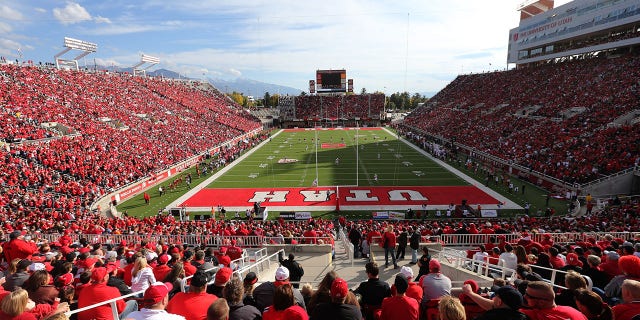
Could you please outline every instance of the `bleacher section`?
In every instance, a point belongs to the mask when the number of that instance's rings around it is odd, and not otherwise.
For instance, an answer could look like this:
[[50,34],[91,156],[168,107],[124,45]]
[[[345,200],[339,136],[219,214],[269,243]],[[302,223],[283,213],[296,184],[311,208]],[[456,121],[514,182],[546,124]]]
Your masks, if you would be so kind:
[[637,81],[640,75],[640,57],[631,55],[577,60],[531,68],[517,69],[501,72],[461,75],[431,99],[428,104],[414,111],[405,119],[404,126],[430,135],[459,143],[569,183],[583,183],[640,164],[640,125],[628,123],[608,126],[619,117],[640,108],[640,86]]

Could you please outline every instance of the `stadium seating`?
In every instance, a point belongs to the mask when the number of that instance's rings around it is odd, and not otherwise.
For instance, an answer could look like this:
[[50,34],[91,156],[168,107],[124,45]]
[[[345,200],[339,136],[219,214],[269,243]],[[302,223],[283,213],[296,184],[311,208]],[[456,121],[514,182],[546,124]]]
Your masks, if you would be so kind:
[[295,116],[289,112],[280,115],[286,120],[299,119],[352,119],[356,118],[367,119],[380,119],[382,113],[384,109],[384,94],[365,94],[363,95],[329,96],[307,95],[295,97]]
[[418,129],[448,139],[452,139],[479,150],[568,182],[584,183],[638,164],[640,151],[640,124],[610,124],[637,108],[640,98],[638,85],[636,80],[640,74],[640,58],[626,55],[614,58],[598,58],[572,61],[529,68],[490,73],[461,75],[431,99],[429,104],[412,112],[405,120],[406,127]]
[[[153,173],[261,127],[259,121],[210,87],[168,80],[136,77],[126,74],[99,72],[94,73],[59,70],[46,67],[24,66],[0,64],[0,96],[2,136],[6,142],[26,142],[4,146],[0,151],[2,173],[0,177],[0,213],[28,217],[44,216],[52,218],[51,224],[72,217],[77,218],[88,215],[87,208],[98,197]],[[222,157],[230,157],[239,152],[239,148],[233,146],[222,151]],[[54,124],[53,129],[44,129],[43,123]],[[32,142],[43,138],[51,138],[47,141]]]

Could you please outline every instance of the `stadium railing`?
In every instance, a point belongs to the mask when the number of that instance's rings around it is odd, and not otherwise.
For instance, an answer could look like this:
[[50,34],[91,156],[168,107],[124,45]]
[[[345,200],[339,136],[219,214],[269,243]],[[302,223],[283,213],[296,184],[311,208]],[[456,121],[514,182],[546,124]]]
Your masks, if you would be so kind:
[[[242,280],[246,274],[256,268],[259,272],[258,267],[266,264],[268,269],[272,263],[278,263],[278,254],[284,254],[284,250],[280,250],[270,255],[266,255],[266,249],[262,249],[255,252],[254,257],[260,257],[254,264],[245,266],[234,271]],[[132,298],[136,298],[144,294],[144,291],[139,291],[116,298],[104,301],[85,307],[69,311],[64,314],[68,317],[72,315],[107,304],[109,304],[111,308],[113,317],[114,320],[120,320],[116,304],[118,300]],[[186,282],[194,276],[188,276],[183,279],[181,285],[181,291],[187,290]],[[217,271],[218,267],[216,267],[205,270],[206,272]],[[232,262],[240,263],[244,258],[233,260]],[[209,283],[210,284],[214,283],[214,278],[213,276]],[[250,258],[248,254],[246,258],[248,258]],[[275,261],[270,261],[275,258]]]
[[[567,244],[582,241],[587,241],[588,238],[593,238],[597,241],[603,240],[606,235],[610,235],[616,238],[628,239],[640,235],[640,232],[575,232],[571,233],[542,233],[530,234],[531,240],[535,242],[539,242],[543,240],[545,235],[550,235],[554,242],[560,244]],[[440,236],[443,244],[446,245],[462,247],[471,247],[489,243],[489,237],[493,237],[504,236],[506,241],[511,243],[516,242],[523,237],[519,234],[515,234],[512,233],[508,234],[444,234]]]
[[355,249],[354,246],[349,240],[345,234],[343,228],[340,228],[339,235],[339,240],[341,240],[343,246],[348,257],[349,257],[352,268],[354,265],[354,253]]

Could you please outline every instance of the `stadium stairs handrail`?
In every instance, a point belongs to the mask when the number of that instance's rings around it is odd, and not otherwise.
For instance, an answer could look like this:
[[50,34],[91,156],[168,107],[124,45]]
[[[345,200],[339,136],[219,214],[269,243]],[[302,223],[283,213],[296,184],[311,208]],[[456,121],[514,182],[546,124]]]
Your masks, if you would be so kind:
[[[111,299],[94,304],[81,308],[69,311],[64,314],[68,317],[72,315],[104,305],[109,304],[111,308],[113,317],[114,320],[120,320],[116,304],[118,300],[130,298],[136,298],[144,294],[144,291],[138,291],[123,296]],[[281,251],[283,255],[285,250],[280,250],[270,255],[263,256],[252,265],[241,268],[234,271],[234,273],[238,274],[242,280],[242,275],[253,267],[265,263],[271,264],[271,259],[278,256]],[[205,270],[205,272],[217,271],[219,267],[216,267]],[[186,284],[186,280],[190,279],[194,276],[190,276],[184,278],[182,282]],[[181,284],[181,291],[183,292],[187,288]],[[233,260],[237,262],[240,260],[244,260],[242,258]],[[212,279],[209,283],[210,284],[214,282]]]
[[[610,235],[616,238],[628,239],[640,235],[640,232],[573,232],[571,233],[538,233],[530,234],[529,236],[533,242],[538,242],[544,239],[545,235],[550,235],[554,242],[566,245],[580,241],[587,241],[587,238],[593,237],[596,241],[603,240],[606,235]],[[510,233],[508,234],[444,234],[440,236],[443,244],[448,246],[465,247],[475,247],[489,242],[489,237],[493,237],[504,236],[506,242],[513,243],[523,238],[522,235],[518,233]]]

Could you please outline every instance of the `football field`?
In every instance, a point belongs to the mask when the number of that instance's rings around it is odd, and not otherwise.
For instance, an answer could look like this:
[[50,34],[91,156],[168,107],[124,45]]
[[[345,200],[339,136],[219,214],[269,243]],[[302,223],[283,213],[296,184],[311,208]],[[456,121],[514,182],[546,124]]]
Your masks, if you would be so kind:
[[425,153],[399,139],[391,131],[381,128],[321,128],[317,129],[290,129],[278,131],[274,136],[215,174],[174,202],[168,207],[183,208],[188,211],[202,211],[209,212],[215,207],[222,206],[231,211],[244,211],[257,203],[274,211],[327,211],[392,210],[423,209],[425,205],[431,210],[448,208],[450,204],[459,204],[464,200],[474,208],[478,205],[489,209],[501,202],[511,207],[510,201],[450,168],[445,168],[442,163],[429,157]]
[[377,128],[360,128],[359,130],[349,129],[299,129],[285,130],[208,186],[212,188],[261,188],[284,187],[312,187],[317,177],[317,186],[460,186],[468,183],[421,154],[398,139],[388,131]]

